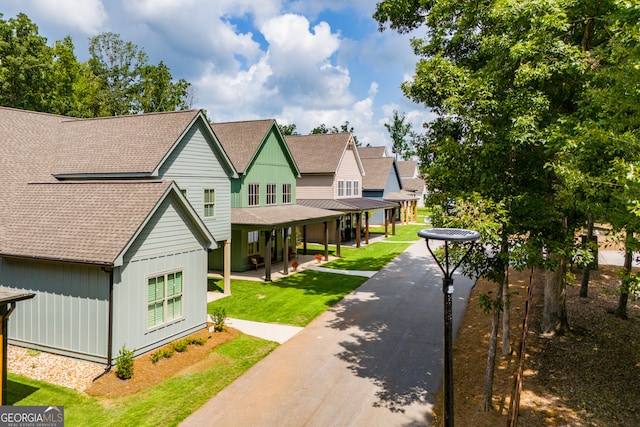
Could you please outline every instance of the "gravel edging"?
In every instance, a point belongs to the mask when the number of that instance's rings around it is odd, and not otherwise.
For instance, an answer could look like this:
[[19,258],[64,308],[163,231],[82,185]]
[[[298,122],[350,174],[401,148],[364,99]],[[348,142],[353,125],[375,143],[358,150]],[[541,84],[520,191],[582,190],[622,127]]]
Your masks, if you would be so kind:
[[7,370],[12,373],[73,389],[82,392],[91,384],[94,378],[104,372],[106,365],[99,364],[31,349],[9,345],[7,345]]

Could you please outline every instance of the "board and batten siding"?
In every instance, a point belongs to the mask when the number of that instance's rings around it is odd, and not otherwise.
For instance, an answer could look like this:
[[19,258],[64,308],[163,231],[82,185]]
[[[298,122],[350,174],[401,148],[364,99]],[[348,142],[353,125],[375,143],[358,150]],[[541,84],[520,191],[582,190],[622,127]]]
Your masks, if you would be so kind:
[[13,344],[102,363],[106,362],[107,346],[108,314],[109,274],[102,271],[101,267],[35,260],[0,258],[0,282],[3,287],[36,294],[33,299],[20,302],[9,319],[9,343]]
[[[297,180],[297,199],[334,199],[334,181],[335,177],[332,175],[304,175],[303,177]],[[335,191],[337,195],[337,190],[335,190]]]
[[[338,198],[338,181],[343,180],[358,181],[358,186],[361,192],[362,190],[362,176],[356,159],[356,155],[353,148],[350,145],[345,151],[337,170],[335,179],[333,185],[333,198]],[[346,197],[354,197],[352,196],[343,196]]]
[[[206,295],[207,291],[207,268],[208,256],[205,243],[190,220],[185,219],[185,214],[174,197],[170,196],[160,206],[125,255],[124,264],[114,281],[114,352],[124,345],[139,355],[205,327],[207,320]],[[182,317],[150,329],[147,325],[147,279],[173,271],[181,271],[183,276]]]
[[239,208],[248,207],[248,192],[249,184],[260,183],[260,206],[266,206],[267,184],[276,184],[277,195],[276,198],[276,205],[282,205],[282,184],[291,184],[291,204],[294,204],[297,196],[296,183],[296,176],[291,162],[284,149],[284,143],[282,143],[272,130],[268,134],[264,142],[258,150],[253,160],[244,172],[243,176],[232,184],[232,208]]
[[[202,128],[202,124],[199,122],[191,127],[160,169],[159,178],[174,180],[181,190],[186,190],[187,198],[193,207],[217,241],[223,241],[231,238],[230,210],[231,206],[231,193],[230,178],[231,172],[225,169],[223,160],[215,142],[211,138]],[[204,217],[204,189],[215,189],[215,217]]]

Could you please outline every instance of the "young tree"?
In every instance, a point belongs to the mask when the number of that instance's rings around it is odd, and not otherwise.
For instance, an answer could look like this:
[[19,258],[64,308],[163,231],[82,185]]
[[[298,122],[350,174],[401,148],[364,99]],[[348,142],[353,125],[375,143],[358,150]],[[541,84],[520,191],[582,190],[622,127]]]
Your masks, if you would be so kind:
[[406,117],[404,113],[400,116],[397,110],[394,109],[391,123],[385,123],[384,125],[388,131],[393,142],[392,149],[397,161],[399,155],[401,159],[406,160],[410,159],[413,154],[408,141],[407,138],[412,135],[412,126],[410,122],[406,122]]

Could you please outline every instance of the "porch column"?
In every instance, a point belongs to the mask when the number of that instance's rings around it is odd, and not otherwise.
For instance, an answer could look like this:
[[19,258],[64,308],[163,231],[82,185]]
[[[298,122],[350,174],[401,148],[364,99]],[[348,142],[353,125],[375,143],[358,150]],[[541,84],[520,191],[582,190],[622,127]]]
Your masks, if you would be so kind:
[[335,252],[336,257],[341,257],[340,251],[341,245],[341,216],[340,218],[336,218],[336,254]]
[[289,267],[289,255],[288,232],[288,227],[284,226],[282,230],[283,230],[283,273],[284,275],[288,275]]
[[392,235],[396,236],[395,235],[395,225],[396,211],[396,207],[394,207],[392,211]]
[[306,255],[307,255],[307,226],[305,225],[303,225],[303,254]]
[[231,295],[230,281],[231,269],[231,239],[227,239],[224,244],[223,253],[223,273],[224,295]]
[[324,238],[323,236],[324,244],[324,260],[327,261],[329,260],[328,249],[329,236],[329,232],[328,221],[324,221],[323,223],[324,227]]
[[265,255],[264,259],[265,263],[265,281],[270,282],[271,280],[271,248],[272,230],[265,230]]
[[390,210],[385,208],[384,211],[384,220],[385,238],[389,237],[388,236],[388,232],[389,218]]
[[356,216],[356,248],[359,248],[361,245],[361,212],[357,212],[355,216]]
[[365,211],[365,244],[369,245],[369,211]]

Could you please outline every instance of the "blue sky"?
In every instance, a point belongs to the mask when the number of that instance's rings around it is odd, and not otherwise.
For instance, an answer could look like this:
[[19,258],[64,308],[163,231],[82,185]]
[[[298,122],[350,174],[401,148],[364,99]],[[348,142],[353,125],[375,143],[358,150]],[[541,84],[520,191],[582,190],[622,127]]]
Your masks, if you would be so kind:
[[88,58],[88,39],[106,31],[120,34],[121,39],[135,44],[149,55],[150,63],[156,64],[162,60],[170,69],[175,79],[184,78],[195,87],[194,108],[205,108],[212,119],[218,122],[273,118],[284,124],[296,123],[298,133],[305,134],[318,125],[339,126],[348,120],[362,145],[391,145],[384,123],[389,121],[394,109],[406,114],[416,129],[433,116],[422,106],[414,104],[402,95],[400,84],[412,75],[417,59],[410,49],[410,36],[398,34],[392,31],[379,32],[372,17],[377,0],[300,0],[294,1],[272,0],[3,0],[0,10],[5,21],[22,12],[38,25],[40,34],[51,44],[67,35],[72,36],[79,61]]

